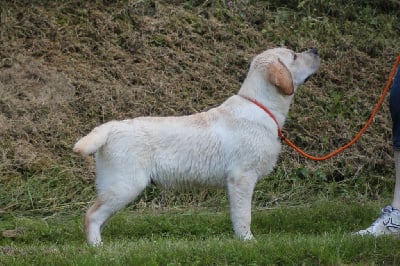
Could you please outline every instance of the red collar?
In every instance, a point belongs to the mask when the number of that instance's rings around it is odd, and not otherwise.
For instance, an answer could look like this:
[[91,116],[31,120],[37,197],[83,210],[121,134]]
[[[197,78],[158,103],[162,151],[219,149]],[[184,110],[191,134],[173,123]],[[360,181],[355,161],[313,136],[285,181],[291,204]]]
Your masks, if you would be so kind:
[[256,100],[246,96],[239,94],[237,94],[241,97],[253,103],[263,110],[264,111],[272,118],[276,125],[278,130],[278,135],[281,139],[285,139],[285,137],[282,132],[279,125],[277,120],[273,113],[266,107],[262,104]]

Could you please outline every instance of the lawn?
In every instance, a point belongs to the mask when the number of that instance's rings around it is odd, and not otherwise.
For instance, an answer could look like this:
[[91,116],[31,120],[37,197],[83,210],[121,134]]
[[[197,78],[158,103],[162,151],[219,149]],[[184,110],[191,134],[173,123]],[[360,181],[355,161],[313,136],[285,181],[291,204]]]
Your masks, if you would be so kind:
[[325,265],[363,265],[367,264],[396,265],[400,262],[399,239],[395,237],[363,237],[351,236],[353,232],[370,224],[371,218],[377,216],[377,204],[370,204],[361,206],[357,204],[345,205],[338,201],[311,202],[305,206],[258,209],[253,210],[253,231],[257,240],[249,242],[241,242],[233,237],[228,211],[224,208],[199,209],[183,208],[166,209],[155,211],[125,210],[113,217],[104,229],[104,243],[102,247],[89,247],[85,242],[81,215],[76,213],[44,217],[21,215],[7,215],[1,218],[0,231],[4,232],[0,242],[0,261],[6,265],[189,265]]

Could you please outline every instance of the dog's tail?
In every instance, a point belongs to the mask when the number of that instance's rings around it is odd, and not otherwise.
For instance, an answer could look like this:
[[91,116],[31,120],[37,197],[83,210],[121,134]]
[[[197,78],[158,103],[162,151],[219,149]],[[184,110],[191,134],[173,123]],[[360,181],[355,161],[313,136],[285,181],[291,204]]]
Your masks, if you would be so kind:
[[112,124],[110,123],[106,123],[95,128],[87,135],[82,138],[74,145],[73,150],[76,153],[83,155],[88,155],[94,153],[99,149],[106,144],[111,127],[112,129]]

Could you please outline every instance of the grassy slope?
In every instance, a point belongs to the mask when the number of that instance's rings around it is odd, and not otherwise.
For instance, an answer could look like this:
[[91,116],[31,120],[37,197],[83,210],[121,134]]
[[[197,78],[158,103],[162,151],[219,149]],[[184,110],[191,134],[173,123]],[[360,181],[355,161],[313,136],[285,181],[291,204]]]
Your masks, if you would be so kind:
[[[100,123],[110,120],[143,115],[181,115],[203,110],[216,105],[237,91],[253,56],[262,50],[283,45],[298,51],[311,47],[319,47],[322,59],[321,70],[298,92],[285,127],[288,136],[312,154],[324,154],[347,142],[368,118],[400,48],[399,5],[397,1],[301,1],[227,1],[107,1],[102,2],[60,1],[36,1],[18,4],[14,1],[1,1],[0,68],[0,232],[9,231],[11,235],[0,235],[2,257],[11,262],[15,254],[19,263],[28,251],[27,260],[69,260],[84,261],[97,252],[82,247],[81,218],[74,214],[82,214],[93,197],[93,162],[91,158],[82,159],[70,153],[75,140]],[[292,206],[309,206],[315,201],[327,200],[339,203],[330,207],[325,204],[315,206],[317,214],[326,207],[336,215],[321,215],[322,228],[302,214],[308,208],[302,208],[286,223],[299,226],[279,231],[279,224],[265,225],[276,235],[260,229],[273,213],[256,213],[254,225],[260,236],[259,243],[248,248],[231,239],[230,225],[226,215],[227,199],[222,191],[205,191],[179,193],[163,192],[151,186],[129,210],[139,211],[146,206],[157,211],[185,206],[203,213],[203,207],[223,209],[211,233],[217,233],[216,239],[208,236],[208,230],[187,216],[177,216],[189,223],[182,228],[167,227],[163,232],[151,230],[137,229],[127,217],[136,215],[125,212],[110,224],[108,238],[113,244],[94,259],[109,261],[112,257],[133,262],[141,257],[134,251],[155,248],[154,239],[161,242],[164,251],[147,260],[158,262],[173,261],[174,254],[164,254],[171,248],[182,251],[183,262],[193,259],[190,250],[202,254],[213,253],[219,263],[234,262],[235,255],[225,255],[220,250],[227,250],[232,253],[239,248],[238,263],[246,263],[245,254],[266,253],[274,263],[284,259],[281,240],[300,252],[292,257],[293,261],[305,259],[327,263],[353,262],[389,260],[389,264],[399,258],[394,249],[383,249],[393,244],[393,240],[357,240],[353,250],[350,237],[341,235],[366,225],[377,215],[377,207],[389,202],[393,187],[393,172],[390,142],[390,121],[386,103],[372,126],[358,143],[346,152],[326,162],[318,163],[305,160],[285,146],[277,170],[258,184],[254,199],[256,208],[286,207],[284,213],[292,213]],[[30,247],[38,243],[44,255],[38,259]],[[317,246],[321,256],[307,253],[303,246],[312,250]],[[187,226],[199,231],[183,237]],[[115,235],[122,237],[126,234],[131,237],[118,244]],[[331,247],[343,247],[345,251],[325,251]],[[153,219],[153,215],[145,213],[143,219]],[[121,254],[126,248],[134,250],[126,255]],[[143,237],[139,244],[129,242]],[[205,240],[208,245],[204,248],[199,240]],[[253,260],[268,259],[266,254]],[[136,235],[136,231],[145,231],[144,235]],[[218,238],[228,239],[219,244]]]
[[[211,3],[196,1],[159,2],[155,1],[91,3],[82,4],[78,1],[37,1],[25,4],[3,1],[1,7],[2,17],[0,51],[1,63],[0,79],[2,87],[0,102],[0,147],[2,158],[0,165],[0,208],[8,211],[45,210],[50,212],[81,207],[93,197],[93,161],[75,156],[71,152],[71,147],[76,140],[98,124],[108,120],[145,115],[181,115],[203,110],[219,104],[230,95],[236,93],[246,73],[251,58],[259,52],[268,48],[284,45],[299,51],[311,47],[319,47],[322,59],[321,70],[298,92],[285,127],[287,134],[293,141],[313,154],[325,154],[350,140],[368,117],[380,93],[399,49],[398,7],[396,2],[362,4],[349,2],[336,5],[323,1],[312,4],[308,1],[281,3],[234,1],[231,5],[221,1]],[[261,188],[273,187],[275,191],[257,190],[263,205],[302,200],[288,197],[285,191],[307,186],[309,193],[320,192],[335,196],[374,198],[391,192],[393,181],[392,153],[390,145],[390,123],[386,103],[372,126],[359,142],[349,150],[329,161],[317,163],[303,159],[285,145],[275,176],[266,180],[269,184],[260,184]],[[141,204],[175,204],[181,196],[169,192],[160,196],[158,189],[150,188]],[[185,194],[181,201],[201,202],[206,195],[196,196]]]

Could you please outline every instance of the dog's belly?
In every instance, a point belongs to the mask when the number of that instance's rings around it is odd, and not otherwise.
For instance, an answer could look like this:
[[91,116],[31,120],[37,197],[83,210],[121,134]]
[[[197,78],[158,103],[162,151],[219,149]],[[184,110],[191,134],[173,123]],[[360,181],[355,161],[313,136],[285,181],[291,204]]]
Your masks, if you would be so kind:
[[176,154],[165,154],[154,160],[153,168],[150,175],[152,182],[167,188],[175,189],[179,189],[197,186],[209,186],[220,187],[225,186],[227,174],[229,167],[225,158],[219,155],[218,151],[214,151],[214,153],[208,154],[202,154],[198,152],[192,152],[190,155],[183,152]]
[[209,187],[221,188],[226,186],[226,177],[222,176],[211,176],[209,177],[190,175],[173,174],[169,175],[165,175],[151,178],[152,182],[155,184],[168,189],[182,191],[190,190],[196,188],[196,189],[200,188]]

